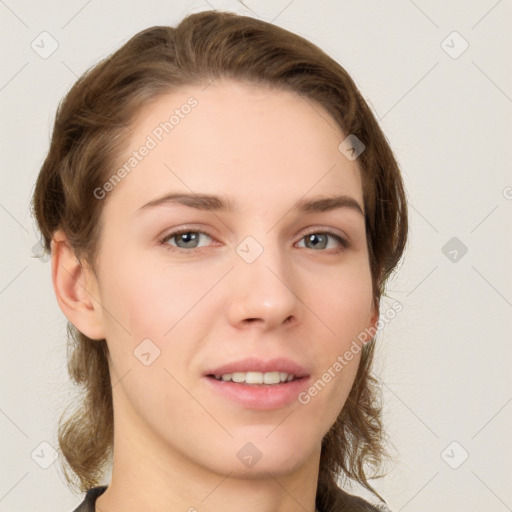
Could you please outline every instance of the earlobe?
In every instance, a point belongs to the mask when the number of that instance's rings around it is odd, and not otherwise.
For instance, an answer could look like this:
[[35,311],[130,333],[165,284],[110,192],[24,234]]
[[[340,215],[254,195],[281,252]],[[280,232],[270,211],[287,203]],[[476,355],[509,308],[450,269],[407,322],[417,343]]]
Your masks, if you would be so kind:
[[371,324],[372,332],[376,333],[371,337],[373,338],[377,332],[379,328],[380,310],[380,309],[379,305],[375,305],[373,313],[371,319]]
[[102,321],[103,317],[103,311],[99,300],[97,283],[94,274],[77,259],[67,237],[63,231],[59,230],[54,233],[51,244],[51,259],[52,281],[57,301],[61,309],[70,322],[81,332],[91,339],[104,339],[105,335]]
[[372,306],[370,319],[366,329],[365,328],[363,344],[365,344],[372,340],[375,336],[378,330],[378,326],[380,314],[380,305],[377,303]]

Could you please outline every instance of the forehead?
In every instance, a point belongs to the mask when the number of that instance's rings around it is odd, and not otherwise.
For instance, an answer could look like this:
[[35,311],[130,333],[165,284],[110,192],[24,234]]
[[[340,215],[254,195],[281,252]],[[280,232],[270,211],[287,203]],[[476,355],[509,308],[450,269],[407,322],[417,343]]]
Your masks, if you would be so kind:
[[[237,204],[246,200],[282,202],[288,194],[294,201],[308,195],[349,193],[357,199],[363,200],[358,162],[348,160],[337,148],[346,137],[333,118],[319,103],[289,91],[226,80],[218,80],[207,86],[186,86],[161,96],[143,108],[132,124],[132,133],[128,149],[124,152],[117,167],[126,166],[127,176],[115,189],[113,195],[122,194],[134,203],[148,201],[168,191],[180,191],[219,194],[238,197]],[[134,152],[144,152],[144,156],[135,157]]]

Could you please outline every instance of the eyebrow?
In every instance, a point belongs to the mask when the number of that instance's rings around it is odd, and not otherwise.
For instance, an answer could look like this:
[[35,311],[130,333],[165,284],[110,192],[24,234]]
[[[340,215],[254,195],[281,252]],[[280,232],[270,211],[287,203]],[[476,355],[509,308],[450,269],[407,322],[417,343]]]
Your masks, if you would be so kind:
[[[200,210],[222,212],[232,212],[237,210],[235,202],[229,198],[224,198],[216,195],[193,193],[170,193],[149,202],[140,207],[137,211],[145,210],[156,207],[177,204],[183,205]],[[314,213],[331,211],[336,209],[347,208],[357,211],[364,216],[363,208],[354,198],[344,195],[330,197],[321,197],[310,199],[300,199],[292,206],[291,210],[303,213]]]

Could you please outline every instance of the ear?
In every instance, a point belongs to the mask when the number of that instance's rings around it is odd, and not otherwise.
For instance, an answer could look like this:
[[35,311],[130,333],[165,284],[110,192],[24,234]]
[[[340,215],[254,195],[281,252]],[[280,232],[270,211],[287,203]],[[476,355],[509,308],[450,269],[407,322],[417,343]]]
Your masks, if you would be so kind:
[[380,303],[374,299],[370,315],[366,329],[364,332],[364,336],[363,345],[372,340],[376,334],[378,330],[378,324],[380,313]]
[[90,268],[88,268],[77,259],[65,234],[62,230],[57,230],[53,236],[51,244],[51,257],[52,281],[57,301],[62,311],[71,323],[81,332],[91,339],[104,339],[105,335],[103,324],[103,310],[99,301],[98,284],[96,277]]

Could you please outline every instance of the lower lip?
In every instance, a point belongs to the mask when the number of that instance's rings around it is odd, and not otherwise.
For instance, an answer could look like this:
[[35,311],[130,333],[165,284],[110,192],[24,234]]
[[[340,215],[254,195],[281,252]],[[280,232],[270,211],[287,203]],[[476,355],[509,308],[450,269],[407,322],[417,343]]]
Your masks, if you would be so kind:
[[212,388],[227,398],[247,408],[262,410],[268,410],[281,408],[298,400],[298,396],[308,385],[311,377],[306,377],[289,382],[272,385],[250,385],[228,381],[218,380],[212,377],[204,377]]

